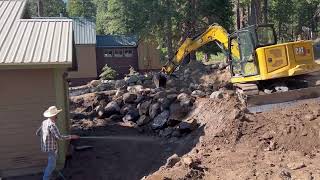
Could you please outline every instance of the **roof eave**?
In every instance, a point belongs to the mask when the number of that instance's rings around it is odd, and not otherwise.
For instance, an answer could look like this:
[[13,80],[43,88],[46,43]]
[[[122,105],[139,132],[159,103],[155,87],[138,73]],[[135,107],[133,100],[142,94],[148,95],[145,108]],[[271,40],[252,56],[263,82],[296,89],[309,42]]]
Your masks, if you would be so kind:
[[12,63],[0,64],[0,69],[47,69],[64,68],[68,68],[72,67],[71,61],[67,63],[31,63],[25,64],[27,63],[16,64]]
[[136,48],[137,46],[138,45],[134,46],[97,46],[97,48]]

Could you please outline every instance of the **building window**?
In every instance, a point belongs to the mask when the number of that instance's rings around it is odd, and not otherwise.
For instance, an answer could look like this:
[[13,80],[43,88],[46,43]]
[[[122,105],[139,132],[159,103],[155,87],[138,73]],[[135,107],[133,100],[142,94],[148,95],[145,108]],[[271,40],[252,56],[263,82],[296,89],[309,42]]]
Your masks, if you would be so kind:
[[113,50],[105,50],[104,53],[104,57],[113,57]]
[[123,57],[123,50],[121,49],[115,49],[114,52],[114,57]]
[[125,49],[124,52],[124,56],[127,57],[132,57],[133,55],[133,50],[129,49]]

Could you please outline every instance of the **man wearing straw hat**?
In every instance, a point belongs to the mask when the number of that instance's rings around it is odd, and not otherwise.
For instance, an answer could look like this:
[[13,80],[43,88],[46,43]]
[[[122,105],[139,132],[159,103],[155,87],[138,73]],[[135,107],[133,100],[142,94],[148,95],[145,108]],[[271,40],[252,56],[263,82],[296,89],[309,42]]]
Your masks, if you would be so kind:
[[62,110],[54,106],[50,106],[43,114],[44,117],[49,118],[42,122],[42,124],[38,130],[37,130],[36,134],[41,137],[41,150],[46,153],[48,154],[48,163],[43,176],[43,180],[49,180],[53,171],[55,170],[56,164],[57,155],[58,147],[57,141],[60,140],[64,140],[79,139],[79,136],[75,135],[61,135],[59,130],[55,124],[57,120],[57,116]]

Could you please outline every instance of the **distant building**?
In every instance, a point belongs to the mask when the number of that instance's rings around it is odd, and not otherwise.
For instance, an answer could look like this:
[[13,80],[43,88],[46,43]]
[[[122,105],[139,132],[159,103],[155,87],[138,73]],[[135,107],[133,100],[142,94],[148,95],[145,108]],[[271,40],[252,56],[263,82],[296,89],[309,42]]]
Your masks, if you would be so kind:
[[138,69],[141,73],[142,72],[153,70],[160,70],[163,65],[160,60],[160,50],[156,48],[159,46],[155,43],[155,40],[151,42],[152,41],[148,41],[141,39],[140,39],[138,43],[137,52],[138,50]]
[[137,47],[138,39],[134,36],[124,36],[104,35],[97,35],[97,45],[96,49],[97,55],[97,71],[100,76],[103,67],[107,64],[113,69],[116,70],[119,75],[118,78],[122,78],[124,75],[129,73],[129,69],[131,65],[135,70],[138,70],[138,58]]
[[122,78],[124,76],[129,73],[130,66],[134,68],[135,70],[140,71],[159,70],[161,67],[159,50],[155,49],[158,47],[153,43],[146,41],[142,40],[138,40],[137,36],[127,36],[105,35],[97,35],[97,45],[96,49],[97,59],[97,69],[98,75],[101,74],[101,70],[106,64],[115,70],[116,70],[119,75],[118,78]]
[[85,84],[89,81],[97,79],[98,73],[97,75],[96,55],[96,28],[95,23],[87,19],[83,18],[72,18],[74,22],[73,24],[74,34],[74,40],[76,52],[77,60],[77,70],[69,73],[68,77],[71,86],[81,85]]
[[[26,6],[26,0],[0,0],[0,77],[1,87],[0,100],[0,124],[0,177],[4,177],[28,174],[42,172],[47,162],[47,156],[40,151],[40,143],[39,138],[34,134],[41,124],[41,122],[45,119],[42,114],[49,106],[54,105],[64,110],[59,115],[58,127],[63,134],[68,133],[70,128],[69,123],[68,98],[68,85],[66,79],[68,69],[72,68],[73,62],[75,62],[73,38],[73,24],[71,19],[62,18],[38,19],[23,19]],[[64,142],[59,142],[59,158],[57,164],[60,169],[64,165],[68,144],[65,140]]]

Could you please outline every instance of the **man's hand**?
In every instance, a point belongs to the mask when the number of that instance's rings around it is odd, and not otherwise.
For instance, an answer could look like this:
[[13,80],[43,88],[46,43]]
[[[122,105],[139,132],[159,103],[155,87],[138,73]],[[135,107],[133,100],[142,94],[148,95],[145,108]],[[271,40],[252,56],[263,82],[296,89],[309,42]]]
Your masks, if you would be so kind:
[[71,135],[70,138],[70,140],[75,140],[80,138],[80,136],[76,135]]

